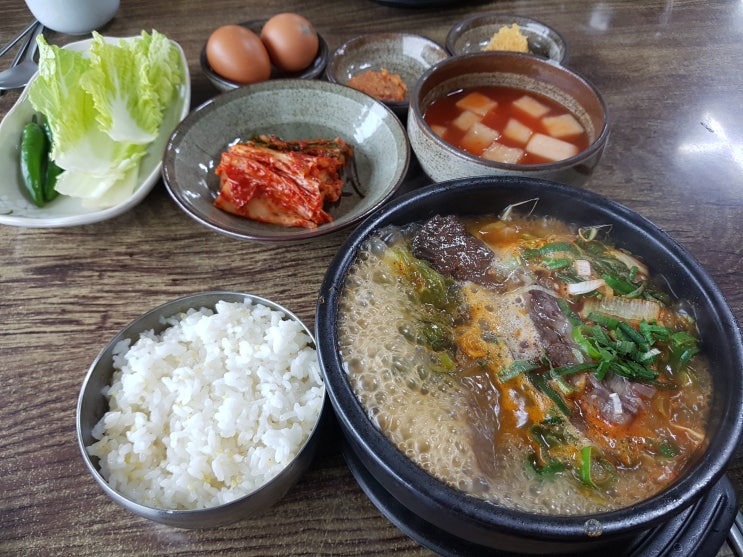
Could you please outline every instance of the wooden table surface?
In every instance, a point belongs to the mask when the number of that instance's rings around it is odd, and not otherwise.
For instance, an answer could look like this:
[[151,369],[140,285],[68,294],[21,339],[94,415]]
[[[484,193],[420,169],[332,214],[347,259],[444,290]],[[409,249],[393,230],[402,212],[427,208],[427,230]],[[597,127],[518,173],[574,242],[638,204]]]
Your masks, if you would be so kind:
[[[198,531],[178,530],[146,521],[126,511],[104,495],[85,468],[75,438],[75,406],[83,377],[99,350],[125,324],[148,309],[187,293],[216,289],[247,291],[281,302],[312,326],[317,294],[325,269],[348,232],[342,232],[299,246],[266,245],[225,237],[195,222],[175,205],[160,182],[142,203],[124,215],[96,224],[54,230],[0,226],[0,555],[228,555],[430,555],[383,517],[360,489],[340,456],[336,439],[330,435],[308,473],[282,501],[266,513],[228,527]],[[739,322],[743,317],[743,243],[740,236],[743,217],[743,4],[738,0],[647,0],[642,2],[563,0],[451,3],[454,7],[407,9],[382,5],[366,0],[209,0],[123,0],[117,16],[102,32],[123,37],[155,28],[183,46],[191,69],[194,108],[217,93],[200,72],[198,57],[203,43],[217,25],[268,17],[280,11],[297,11],[311,20],[333,49],[350,36],[369,31],[403,31],[421,33],[443,44],[450,27],[471,14],[492,11],[532,16],[557,28],[569,42],[569,66],[591,80],[603,94],[610,110],[612,132],[603,159],[586,188],[616,199],[657,223],[698,258],[722,289]],[[0,45],[13,37],[33,19],[22,1],[1,0]],[[743,500],[743,455],[739,450],[727,474]],[[0,118],[11,108],[19,94],[15,90],[0,96]],[[78,38],[47,31],[49,42],[63,44]]]

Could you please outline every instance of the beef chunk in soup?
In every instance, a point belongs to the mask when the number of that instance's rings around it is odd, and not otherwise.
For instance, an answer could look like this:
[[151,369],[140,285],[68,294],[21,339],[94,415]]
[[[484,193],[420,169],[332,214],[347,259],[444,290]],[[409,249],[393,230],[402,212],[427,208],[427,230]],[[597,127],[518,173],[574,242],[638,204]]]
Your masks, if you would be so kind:
[[490,274],[494,253],[482,242],[467,231],[464,224],[454,215],[444,216],[436,215],[427,221],[413,239],[413,252],[415,256],[428,262],[435,270],[444,275],[459,280],[467,280],[481,284],[487,284],[493,281]]
[[574,344],[571,338],[571,326],[565,314],[560,308],[556,298],[538,289],[532,289],[529,296],[528,307],[531,320],[538,332],[543,349],[553,365],[558,366],[572,365],[578,363],[574,350]]

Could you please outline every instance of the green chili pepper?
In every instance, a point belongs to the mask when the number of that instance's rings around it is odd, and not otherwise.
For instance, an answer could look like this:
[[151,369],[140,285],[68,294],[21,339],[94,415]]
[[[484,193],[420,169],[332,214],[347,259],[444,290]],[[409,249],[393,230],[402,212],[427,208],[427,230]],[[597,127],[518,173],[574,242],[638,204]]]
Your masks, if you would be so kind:
[[48,156],[47,140],[42,126],[38,124],[35,119],[24,126],[21,139],[20,162],[21,177],[32,200],[37,206],[41,207],[45,204],[44,193],[45,162]]
[[58,176],[64,171],[58,166],[51,157],[51,153],[53,142],[53,136],[46,117],[42,115],[42,125],[46,138],[46,167],[43,190],[44,194],[44,200],[47,202],[51,201],[59,195],[55,188]]
[[59,194],[55,188],[58,176],[63,172],[63,169],[58,166],[51,158],[47,158],[47,163],[44,182],[44,198],[45,202],[49,202],[56,198]]

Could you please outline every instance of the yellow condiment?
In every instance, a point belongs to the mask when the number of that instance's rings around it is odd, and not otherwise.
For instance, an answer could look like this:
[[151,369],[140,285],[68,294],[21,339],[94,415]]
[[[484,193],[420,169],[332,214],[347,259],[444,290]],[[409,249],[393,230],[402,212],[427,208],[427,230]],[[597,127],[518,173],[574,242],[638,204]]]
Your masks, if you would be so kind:
[[529,53],[527,37],[521,33],[519,25],[515,23],[510,26],[503,26],[492,37],[487,45],[482,49],[483,51],[502,50]]

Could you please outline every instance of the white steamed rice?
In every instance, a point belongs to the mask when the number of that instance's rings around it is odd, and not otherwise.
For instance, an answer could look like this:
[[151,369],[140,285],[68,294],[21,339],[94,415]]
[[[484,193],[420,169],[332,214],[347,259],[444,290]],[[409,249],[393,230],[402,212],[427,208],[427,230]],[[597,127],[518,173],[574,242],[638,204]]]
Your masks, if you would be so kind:
[[145,331],[130,348],[128,339],[115,347],[113,383],[104,392],[109,401],[109,409],[93,430],[96,442],[87,448],[90,455],[99,457],[101,473],[112,488],[142,505],[166,509],[198,509],[221,505],[254,491],[277,475],[299,451],[318,420],[323,401],[324,390],[315,349],[303,327],[280,312],[246,299],[244,303],[220,302],[212,309],[191,310],[166,321],[169,327],[159,335]]

